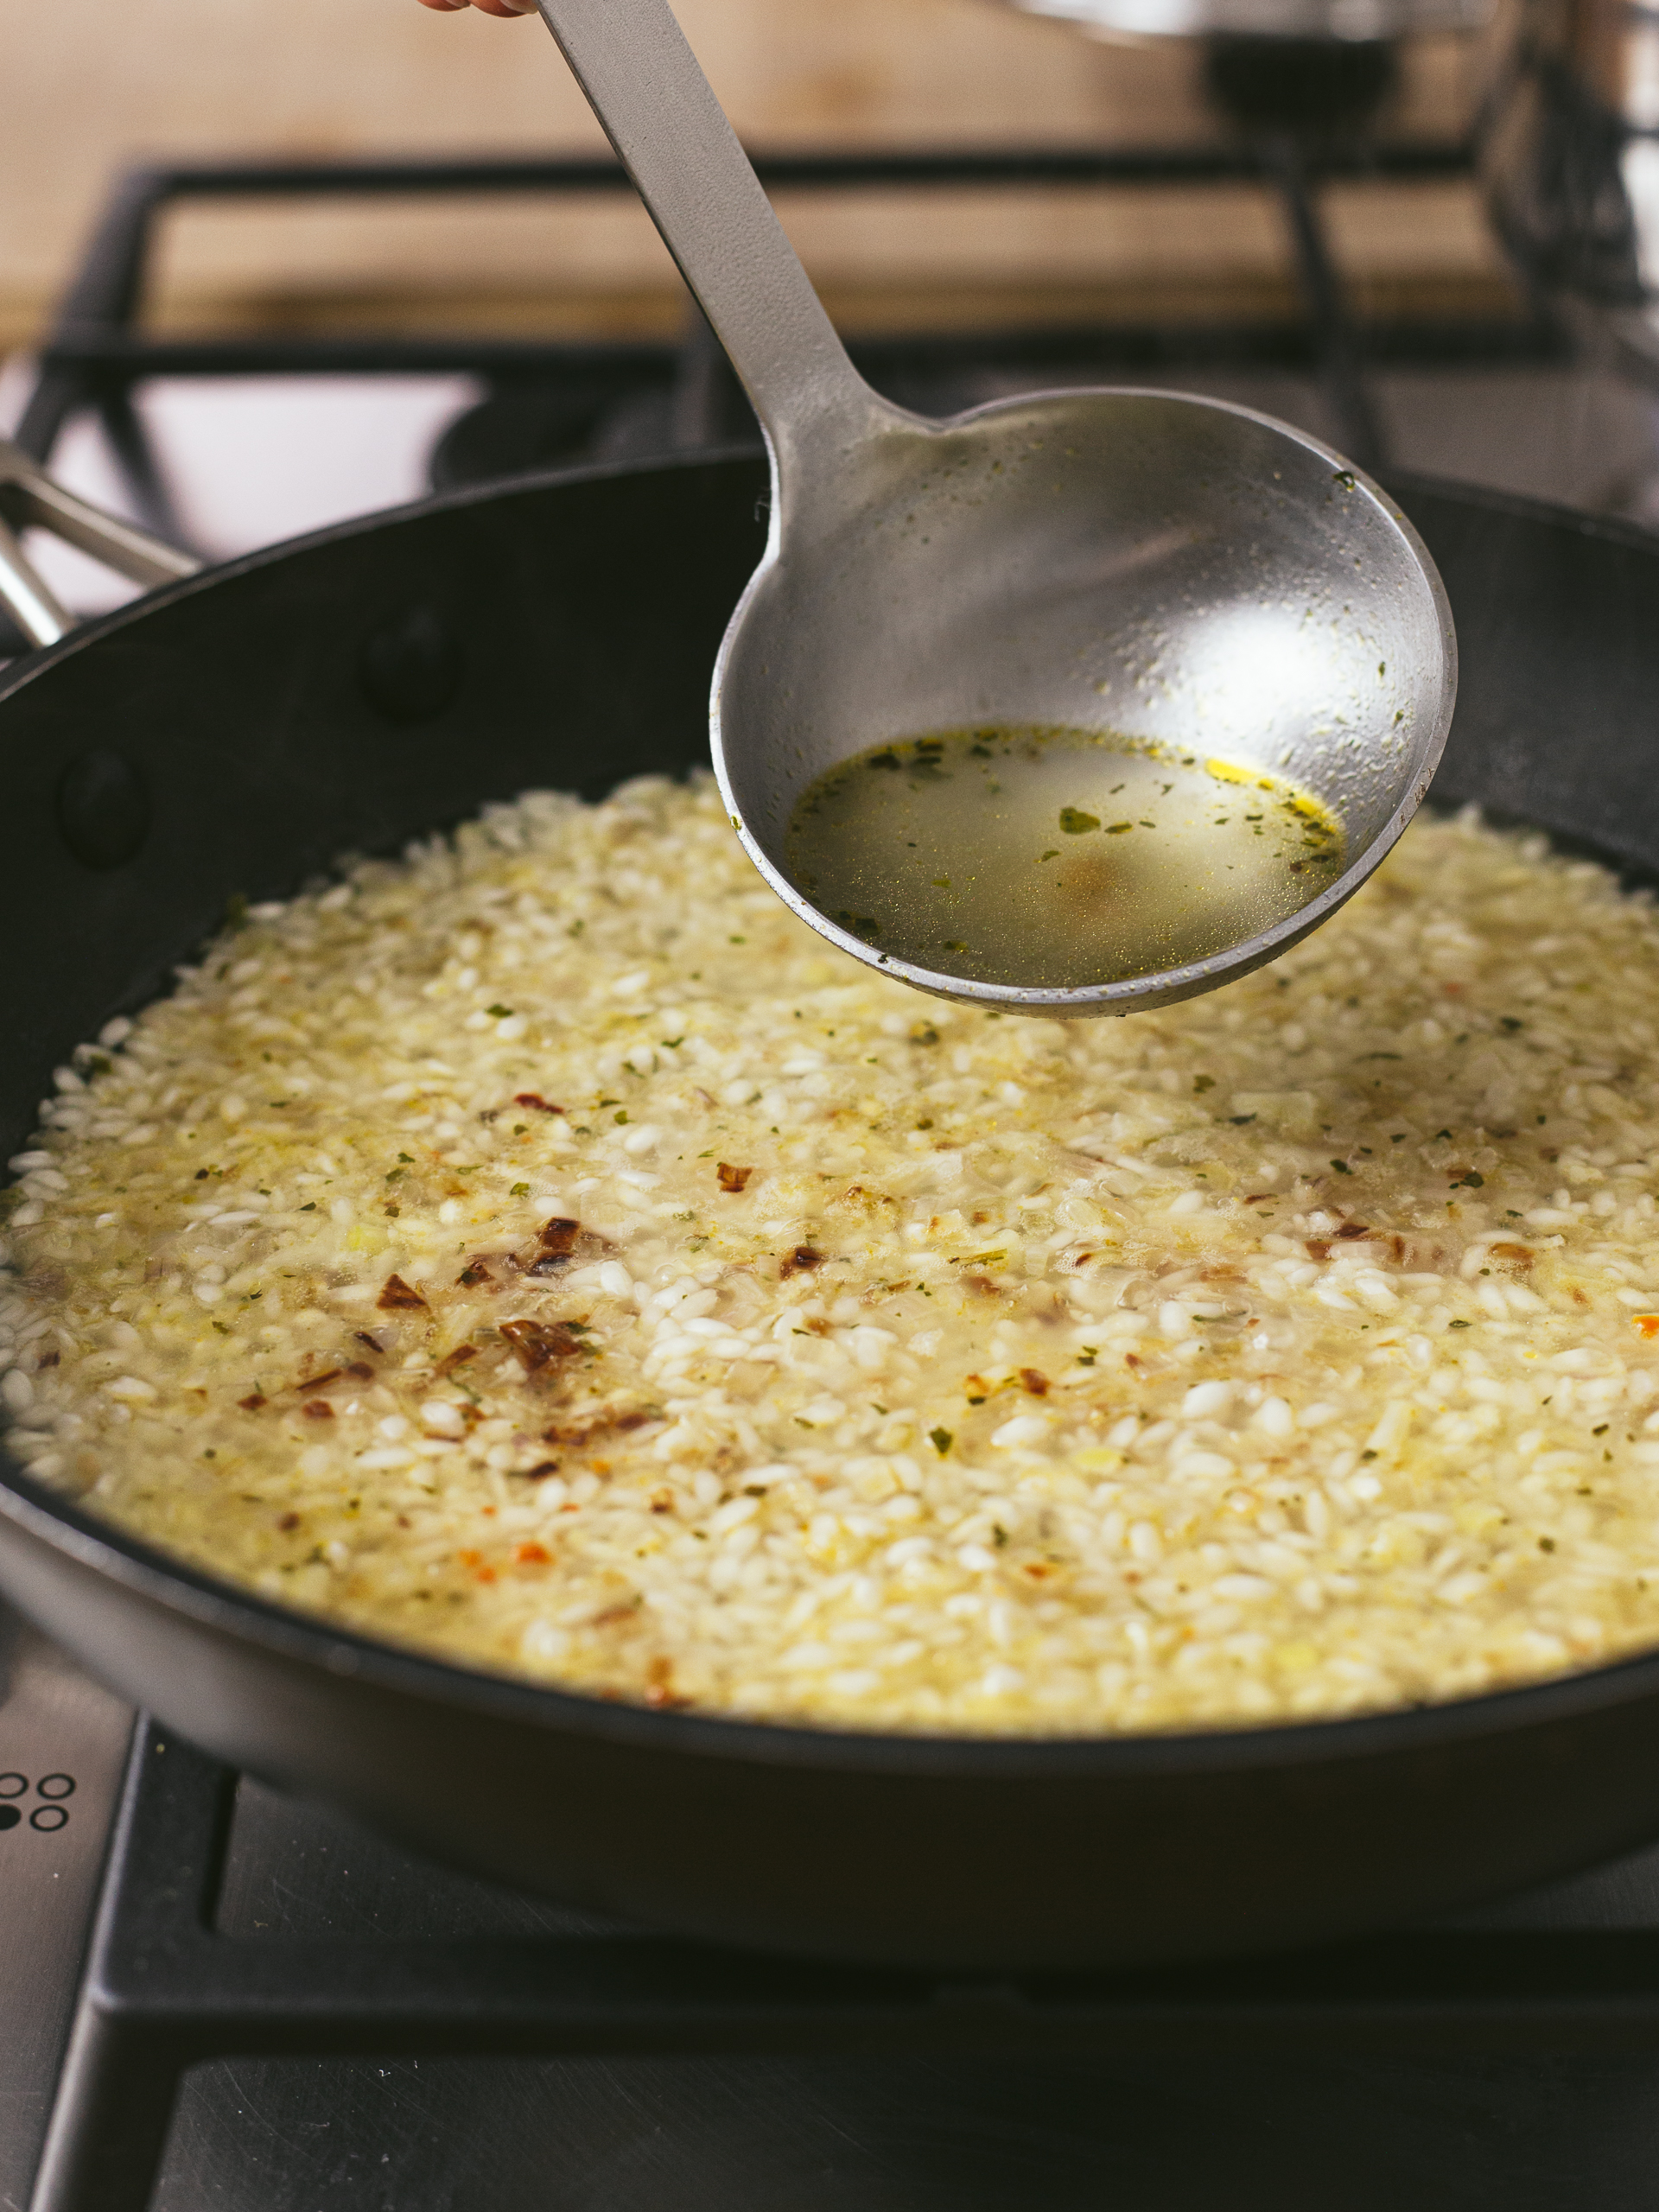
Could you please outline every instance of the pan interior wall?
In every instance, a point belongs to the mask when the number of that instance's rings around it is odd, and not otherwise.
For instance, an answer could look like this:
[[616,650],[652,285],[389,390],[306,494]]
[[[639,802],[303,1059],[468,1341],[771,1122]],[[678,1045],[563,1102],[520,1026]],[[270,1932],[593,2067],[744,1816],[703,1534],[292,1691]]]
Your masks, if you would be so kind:
[[570,789],[593,799],[640,772],[682,773],[707,757],[707,696],[724,622],[764,546],[764,465],[745,460],[607,475],[456,499],[239,563],[160,605],[93,626],[38,669],[22,664],[0,696],[0,755],[9,783],[14,853],[0,887],[0,928],[9,946],[0,1128],[11,1151],[29,1136],[49,1071],[111,1018],[153,1000],[228,915],[323,879],[345,855],[389,854],[531,787]]

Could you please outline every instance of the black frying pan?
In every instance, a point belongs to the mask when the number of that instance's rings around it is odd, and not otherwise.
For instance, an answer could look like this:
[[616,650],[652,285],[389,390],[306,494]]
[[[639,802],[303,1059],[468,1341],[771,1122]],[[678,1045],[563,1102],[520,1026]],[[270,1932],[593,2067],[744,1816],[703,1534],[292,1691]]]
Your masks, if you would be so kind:
[[[466,1670],[321,1625],[181,1567],[79,1512],[8,1465],[0,1488],[0,1588],[103,1678],[223,1758],[280,1784],[326,1796],[448,1859],[620,1915],[720,1940],[873,1960],[1071,1967],[1284,1944],[1404,1920],[1563,1872],[1659,1834],[1659,1653],[1540,1687],[1374,1718],[1202,1735],[1029,1741],[880,1737],[648,1711]],[[560,477],[442,500],[246,559],[162,594],[18,664],[0,686],[0,770],[10,795],[0,925],[11,955],[0,976],[0,1129],[10,1151],[28,1140],[49,1070],[109,1017],[155,996],[235,899],[287,895],[343,849],[385,849],[533,785],[602,794],[626,775],[682,769],[702,757],[708,679],[721,629],[762,546],[763,467],[748,457]],[[1397,487],[1446,577],[1464,656],[1460,706],[1435,797],[1535,823],[1637,874],[1659,874],[1659,546],[1631,531],[1440,486]]]

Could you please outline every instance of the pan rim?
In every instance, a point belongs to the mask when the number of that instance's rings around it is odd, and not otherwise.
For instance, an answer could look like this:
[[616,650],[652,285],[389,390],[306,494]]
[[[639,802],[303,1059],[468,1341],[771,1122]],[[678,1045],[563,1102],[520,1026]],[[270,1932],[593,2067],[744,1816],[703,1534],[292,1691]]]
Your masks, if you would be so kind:
[[[262,1597],[142,1541],[31,1477],[0,1446],[0,1516],[73,1564],[107,1576],[136,1596],[209,1630],[236,1634],[269,1656],[384,1691],[626,1748],[730,1763],[944,1781],[997,1778],[1028,1782],[1188,1777],[1243,1770],[1293,1771],[1395,1758],[1554,1726],[1584,1714],[1659,1699],[1659,1645],[1594,1667],[1434,1702],[1262,1726],[1109,1734],[1001,1736],[855,1729],[707,1712],[655,1710],[403,1646]],[[194,595],[282,561],[401,523],[559,487],[765,461],[758,445],[736,443],[707,452],[541,471],[458,489],[342,521],[232,557],[86,622],[54,645],[24,655],[0,677],[0,704],[81,651]],[[1522,497],[1405,471],[1387,473],[1381,489],[1392,504],[1398,486],[1655,554],[1659,542],[1638,527]]]
[[245,576],[292,556],[319,550],[396,525],[568,485],[599,483],[667,473],[687,474],[717,466],[745,462],[765,468],[765,454],[757,443],[734,443],[684,454],[592,463],[575,467],[537,471],[461,487],[351,517],[206,565],[193,574],[148,591],[103,613],[86,618],[53,644],[24,652],[0,671],[0,703],[88,647],[180,602]]

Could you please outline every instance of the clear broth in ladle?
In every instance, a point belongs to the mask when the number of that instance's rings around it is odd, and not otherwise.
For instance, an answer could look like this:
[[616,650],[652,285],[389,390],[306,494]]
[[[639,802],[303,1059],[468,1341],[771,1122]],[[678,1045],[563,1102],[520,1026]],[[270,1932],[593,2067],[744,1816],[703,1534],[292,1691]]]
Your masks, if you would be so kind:
[[1039,988],[1119,982],[1196,962],[1249,939],[1303,908],[1342,874],[1345,842],[1337,820],[1310,794],[1264,772],[1106,733],[1063,728],[993,728],[913,738],[869,749],[818,778],[796,805],[787,836],[787,873],[820,910],[892,957],[973,981]]

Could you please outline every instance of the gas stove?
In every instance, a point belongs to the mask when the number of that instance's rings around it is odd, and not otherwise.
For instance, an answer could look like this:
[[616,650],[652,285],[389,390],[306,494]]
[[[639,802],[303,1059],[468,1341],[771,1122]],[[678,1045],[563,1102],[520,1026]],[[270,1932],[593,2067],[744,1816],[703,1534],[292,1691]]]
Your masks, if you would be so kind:
[[[1292,1958],[1109,1978],[926,1976],[754,1959],[671,1942],[470,1880],[230,1773],[122,1706],[20,1623],[0,1625],[0,2208],[41,2212],[1013,2212],[1017,2208],[1371,2208],[1645,2209],[1659,2168],[1659,1850],[1459,1922]],[[193,197],[622,190],[606,162],[479,162],[149,169],[124,179],[39,359],[0,374],[0,422],[75,487],[214,558],[439,489],[538,468],[743,444],[754,425],[706,328],[690,310],[680,345],[276,336],[156,340],[141,315],[145,257],[162,213]],[[760,165],[781,191],[1178,182],[1197,192],[1253,175],[1278,191],[1299,258],[1300,319],[905,334],[855,348],[871,381],[907,405],[942,413],[1039,384],[1124,381],[1213,391],[1302,423],[1367,461],[1658,520],[1659,421],[1642,374],[1590,324],[1517,283],[1512,307],[1369,327],[1354,314],[1319,209],[1325,176],[1466,175],[1464,145],[1303,149],[1266,139],[1206,149],[798,156]],[[116,587],[68,551],[41,549],[50,582],[82,613],[114,603]]]
[[7,1878],[0,1895],[8,1966],[0,1985],[0,2204],[48,2212],[696,2212],[740,2204],[756,2212],[1007,2212],[1030,2205],[1180,2212],[1200,2204],[1396,2212],[1400,2205],[1615,2212],[1650,2203],[1659,2128],[1659,1850],[1456,1922],[1287,1958],[1109,1976],[938,1976],[757,1958],[678,1942],[496,1888],[414,1859],[332,1814],[279,1797],[121,1708],[29,1632],[15,1630],[0,1733]]

